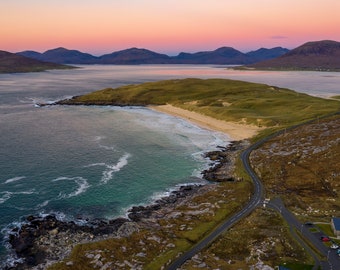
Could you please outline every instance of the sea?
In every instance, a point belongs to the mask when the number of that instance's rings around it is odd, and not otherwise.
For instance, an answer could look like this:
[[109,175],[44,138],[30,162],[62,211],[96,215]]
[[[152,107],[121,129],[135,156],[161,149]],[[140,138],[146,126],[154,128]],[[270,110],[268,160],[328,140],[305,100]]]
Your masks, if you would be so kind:
[[240,71],[228,69],[224,66],[200,65],[146,65],[124,66],[100,65],[81,65],[78,69],[68,70],[55,70],[37,73],[7,74],[0,74],[0,263],[0,268],[16,259],[8,244],[8,233],[15,227],[20,226],[28,215],[43,215],[54,214],[60,219],[82,222],[96,218],[105,218],[110,219],[126,215],[130,206],[148,204],[182,185],[193,184],[208,184],[201,176],[201,171],[209,166],[209,161],[204,158],[204,153],[220,146],[226,146],[230,141],[229,135],[201,128],[180,118],[157,112],[144,107],[86,106],[53,106],[37,107],[38,103],[52,103],[59,100],[105,88],[168,79],[193,78],[223,78],[265,83],[270,85],[283,87],[325,98],[340,94],[340,73],[330,72],[312,72]]

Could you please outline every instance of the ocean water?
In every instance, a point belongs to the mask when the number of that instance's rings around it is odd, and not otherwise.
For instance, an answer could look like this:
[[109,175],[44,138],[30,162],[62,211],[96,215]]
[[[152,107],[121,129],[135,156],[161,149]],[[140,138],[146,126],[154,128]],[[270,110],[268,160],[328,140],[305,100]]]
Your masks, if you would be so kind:
[[50,106],[38,108],[33,105],[39,102],[50,102],[72,96],[82,94],[103,88],[166,79],[193,77],[206,78],[229,78],[262,82],[290,88],[315,95],[325,96],[340,95],[340,73],[287,72],[275,73],[276,79],[271,72],[253,72],[231,71],[221,67],[180,65],[164,66],[155,65],[139,66],[94,66],[81,67],[75,70],[20,74],[0,74],[0,226],[1,232],[0,261],[5,262],[11,252],[6,247],[6,235],[11,228],[20,224],[25,216],[54,213],[67,220],[101,218],[112,218],[125,215],[127,209],[133,205],[145,204],[179,186],[188,183],[207,183],[200,178],[200,172],[208,166],[208,161],[204,159],[202,154],[206,151],[215,149],[219,145],[227,145],[230,140],[227,135],[203,129],[178,118],[156,112],[146,108],[134,107],[127,108],[94,106]]

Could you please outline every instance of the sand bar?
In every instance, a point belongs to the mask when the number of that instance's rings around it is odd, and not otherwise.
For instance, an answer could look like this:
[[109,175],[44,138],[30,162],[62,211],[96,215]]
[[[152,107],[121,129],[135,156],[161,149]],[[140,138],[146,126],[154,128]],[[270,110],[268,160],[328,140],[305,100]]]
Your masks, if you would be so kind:
[[215,118],[200,114],[196,112],[189,111],[184,109],[167,104],[168,105],[153,106],[149,106],[150,109],[161,112],[166,113],[170,115],[182,118],[198,125],[198,126],[212,130],[219,131],[225,133],[233,140],[240,140],[250,138],[257,134],[260,130],[262,129],[254,125],[248,125],[231,122],[215,119]]

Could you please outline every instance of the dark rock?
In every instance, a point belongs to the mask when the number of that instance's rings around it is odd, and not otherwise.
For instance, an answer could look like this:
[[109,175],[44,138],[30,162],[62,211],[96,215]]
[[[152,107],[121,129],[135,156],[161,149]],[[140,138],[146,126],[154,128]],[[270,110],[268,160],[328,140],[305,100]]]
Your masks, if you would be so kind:
[[[111,220],[97,219],[91,220],[85,225],[79,225],[72,221],[68,222],[58,220],[55,215],[49,215],[45,217],[35,216],[31,215],[26,218],[27,223],[20,228],[14,228],[9,237],[9,242],[18,257],[24,259],[24,263],[17,265],[16,269],[27,269],[39,264],[44,263],[47,259],[60,258],[60,254],[53,254],[53,248],[49,248],[49,252],[39,245],[44,242],[49,245],[46,241],[50,241],[51,237],[56,238],[62,233],[67,233],[72,239],[72,235],[84,235],[77,241],[87,240],[106,235],[116,235],[118,231],[122,235],[130,233],[138,229],[135,225],[126,225],[126,229],[120,229],[125,224],[132,221],[137,222],[148,218],[155,214],[157,215],[163,207],[167,207],[173,205],[180,199],[194,194],[202,187],[199,185],[185,185],[178,188],[178,190],[172,191],[169,196],[165,196],[159,199],[152,204],[147,206],[135,206],[128,210],[128,219],[124,218],[119,218]],[[205,179],[213,181],[235,181],[234,177],[226,172],[225,166],[229,164],[233,154],[244,147],[244,142],[232,142],[228,147],[219,147],[219,151],[213,151],[206,154],[207,157],[214,159],[213,166],[202,173]]]
[[218,182],[231,181],[235,181],[234,177],[231,175],[233,170],[231,165],[234,163],[235,157],[240,150],[244,148],[247,143],[246,141],[233,141],[226,147],[219,146],[219,150],[208,152],[204,156],[215,162],[211,164],[211,167],[203,171],[202,174],[203,178],[209,181]]

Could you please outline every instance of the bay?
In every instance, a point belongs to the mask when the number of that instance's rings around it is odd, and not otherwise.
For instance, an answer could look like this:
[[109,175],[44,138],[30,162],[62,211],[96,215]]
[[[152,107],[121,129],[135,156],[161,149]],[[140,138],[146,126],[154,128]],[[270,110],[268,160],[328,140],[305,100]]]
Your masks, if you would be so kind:
[[178,65],[110,66],[92,65],[94,66],[82,66],[78,69],[19,74],[0,74],[0,222],[2,247],[0,253],[0,261],[7,259],[6,238],[8,230],[20,223],[26,215],[56,213],[62,218],[67,220],[101,218],[111,218],[122,215],[132,205],[144,204],[180,185],[193,182],[198,183],[206,183],[200,177],[200,171],[208,165],[202,154],[206,151],[215,149],[217,145],[226,145],[230,140],[227,135],[200,128],[181,119],[138,107],[125,108],[93,106],[89,107],[71,107],[55,106],[36,108],[35,103],[54,101],[104,88],[160,80],[192,77],[201,78],[226,78],[266,83],[324,97],[340,94],[340,74],[332,72],[284,72],[240,71],[228,70],[222,66]]

